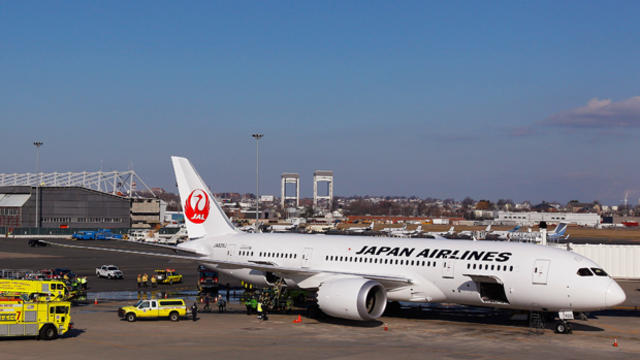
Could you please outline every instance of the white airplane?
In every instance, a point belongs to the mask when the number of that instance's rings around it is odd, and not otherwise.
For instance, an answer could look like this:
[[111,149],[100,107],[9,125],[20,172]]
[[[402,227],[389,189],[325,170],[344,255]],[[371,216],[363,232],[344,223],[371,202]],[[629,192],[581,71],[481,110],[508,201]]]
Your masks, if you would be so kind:
[[483,230],[478,231],[472,230],[467,230],[457,233],[457,236],[459,236],[463,238],[474,238],[472,239],[478,238],[483,239],[487,236],[486,235],[490,233],[491,229],[491,224],[490,224]]
[[[622,288],[594,262],[575,253],[560,249],[524,243],[436,239],[386,238],[364,236],[261,233],[246,233],[236,230],[187,158],[171,157],[183,206],[190,241],[179,244],[176,249],[195,255],[157,254],[131,250],[109,249],[120,252],[197,260],[222,273],[258,286],[268,286],[282,278],[288,287],[316,291],[318,308],[329,316],[354,320],[375,320],[383,314],[388,301],[457,303],[466,305],[557,313],[559,320],[555,326],[557,332],[567,332],[570,328],[565,320],[573,318],[573,312],[592,311],[620,305],[626,298]],[[105,251],[101,248],[64,245]]]
[[442,237],[455,234],[455,230],[454,226],[452,226],[445,232],[428,232],[424,233],[424,234],[433,236],[437,238],[442,238]]
[[[542,241],[542,233],[539,231],[533,231],[530,227],[527,232],[512,232],[506,235],[507,240],[538,242]],[[563,239],[568,239],[569,235],[566,233],[568,225],[567,223],[561,223],[556,226],[554,230],[546,235],[547,240],[556,241]]]
[[505,240],[510,239],[511,234],[518,231],[520,229],[520,225],[517,225],[512,229],[504,231],[496,230],[490,232],[489,235],[494,236],[495,236],[496,239],[501,240]]

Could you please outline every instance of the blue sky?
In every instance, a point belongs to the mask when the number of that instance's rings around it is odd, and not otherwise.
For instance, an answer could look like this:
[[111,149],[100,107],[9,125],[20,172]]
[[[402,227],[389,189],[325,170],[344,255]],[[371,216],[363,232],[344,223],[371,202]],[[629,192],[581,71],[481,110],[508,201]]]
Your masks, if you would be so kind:
[[188,156],[214,191],[252,192],[255,188],[255,144],[249,135],[257,130],[266,134],[261,143],[261,193],[278,194],[281,172],[300,172],[303,195],[311,195],[314,169],[332,169],[335,173],[335,190],[338,195],[412,195],[437,197],[567,201],[573,199],[619,204],[627,189],[640,198],[638,161],[640,116],[640,34],[637,2],[423,2],[336,1],[246,2],[101,1],[35,2],[1,2],[0,8],[0,118],[2,129],[0,172],[27,172],[35,169],[34,139],[42,139],[41,169],[54,171],[127,169],[131,163],[148,184],[175,190],[169,155]]

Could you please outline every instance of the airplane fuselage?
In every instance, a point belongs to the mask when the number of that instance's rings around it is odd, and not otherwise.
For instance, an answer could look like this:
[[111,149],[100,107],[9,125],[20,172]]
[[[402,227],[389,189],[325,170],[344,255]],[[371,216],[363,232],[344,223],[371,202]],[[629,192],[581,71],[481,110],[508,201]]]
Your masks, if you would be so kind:
[[[248,268],[217,266],[218,271],[248,282],[257,282],[265,278],[264,273],[249,269],[252,264],[269,264],[282,268],[303,270],[300,275],[287,275],[285,279],[288,286],[313,289],[335,276],[397,276],[411,280],[404,286],[395,286],[386,292],[389,300],[420,302],[449,302],[470,305],[541,311],[591,311],[616,305],[624,300],[624,294],[618,284],[608,276],[579,276],[578,269],[600,268],[594,262],[573,252],[531,244],[482,241],[435,239],[405,239],[359,236],[285,234],[254,234],[236,233],[229,235],[215,236],[187,242],[180,246],[208,255],[211,259],[247,264]],[[308,272],[318,274],[309,277]]]

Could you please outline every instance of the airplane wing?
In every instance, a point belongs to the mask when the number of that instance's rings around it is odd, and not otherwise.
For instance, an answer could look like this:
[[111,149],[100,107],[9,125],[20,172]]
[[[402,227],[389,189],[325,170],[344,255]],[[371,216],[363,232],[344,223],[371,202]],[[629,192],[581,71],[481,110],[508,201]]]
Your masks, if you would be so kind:
[[[317,275],[352,276],[370,279],[378,281],[388,289],[404,286],[413,282],[410,278],[352,272],[346,272],[330,271],[306,268],[292,268],[279,266],[270,262],[260,261],[238,262],[213,259],[199,253],[185,249],[155,244],[143,244],[150,246],[162,248],[168,248],[175,251],[175,254],[161,253],[156,252],[126,249],[66,244],[52,241],[42,240],[38,241],[49,245],[61,247],[87,250],[104,251],[138,255],[190,260],[202,263],[212,264],[221,269],[240,269],[247,268],[265,272],[269,272],[280,275],[284,277],[309,277]],[[181,255],[177,252],[183,252],[189,255]]]

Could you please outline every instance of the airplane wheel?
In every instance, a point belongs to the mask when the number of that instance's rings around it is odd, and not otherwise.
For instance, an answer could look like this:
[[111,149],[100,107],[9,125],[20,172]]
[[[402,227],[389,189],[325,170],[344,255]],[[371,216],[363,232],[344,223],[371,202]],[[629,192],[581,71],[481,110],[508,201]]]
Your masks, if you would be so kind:
[[569,323],[567,323],[563,321],[560,321],[555,324],[555,332],[561,334],[566,334],[571,332],[571,330],[568,324]]

